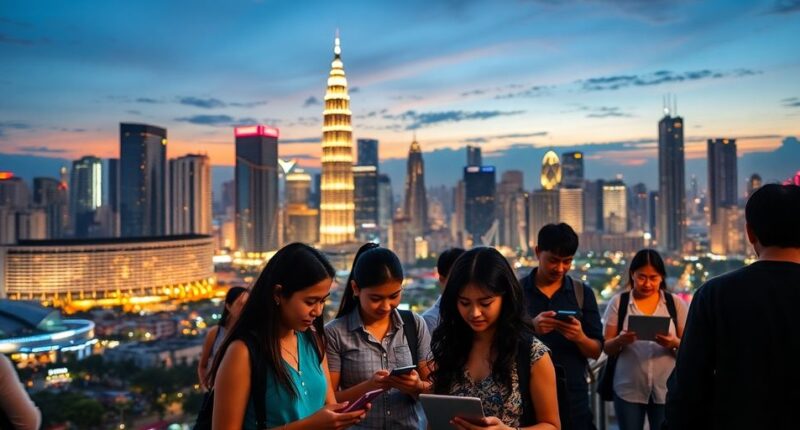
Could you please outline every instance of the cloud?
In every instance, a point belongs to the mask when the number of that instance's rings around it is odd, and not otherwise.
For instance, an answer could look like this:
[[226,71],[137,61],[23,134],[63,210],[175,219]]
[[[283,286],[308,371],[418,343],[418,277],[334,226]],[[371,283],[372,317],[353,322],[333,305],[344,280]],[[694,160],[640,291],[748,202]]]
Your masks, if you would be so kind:
[[463,140],[463,142],[468,143],[484,143],[488,142],[488,139],[486,138],[481,137],[478,137],[474,138],[468,138]]
[[64,149],[57,149],[51,148],[44,146],[25,146],[16,148],[20,151],[33,154],[54,154],[65,153],[68,152]]
[[305,137],[305,138],[283,139],[280,140],[280,143],[295,143],[293,144],[302,143],[320,143],[321,141],[321,137]]
[[495,96],[495,99],[525,98],[529,98],[538,97],[549,94],[549,90],[553,88],[552,86],[541,86],[535,85],[521,91],[511,92],[503,94],[499,94]]
[[800,0],[776,0],[770,12],[776,14],[788,14],[798,12],[800,12]]
[[796,107],[800,107],[800,98],[796,97],[789,97],[791,98],[786,98],[780,101],[782,102],[784,107],[788,107],[791,108]]
[[549,133],[546,131],[536,131],[538,132],[522,133],[513,133],[497,135],[490,136],[476,137],[463,139],[462,142],[467,143],[486,143],[492,140],[517,139],[521,138],[534,137],[540,137],[547,136]]
[[352,94],[359,93],[361,91],[360,87],[356,87],[358,86],[347,89],[351,95]]
[[164,103],[161,101],[156,99],[144,97],[140,97],[133,100],[137,103],[154,104]]
[[141,112],[137,110],[126,110],[125,112],[132,115],[141,115]]
[[227,103],[231,106],[238,107],[250,108],[265,105],[269,102],[265,100],[260,100],[262,101],[242,102],[233,102]]
[[410,123],[404,128],[407,130],[413,130],[439,123],[468,121],[473,120],[484,120],[497,117],[518,115],[525,112],[521,110],[511,111],[448,111],[420,113],[410,110],[398,115],[384,115],[383,119],[398,120]]
[[370,111],[365,114],[362,114],[356,115],[356,118],[361,119],[372,118],[377,117],[377,116],[386,114],[389,111],[386,109],[382,109],[380,110],[376,110]]
[[1,33],[0,34],[0,43],[2,43],[23,46],[30,46],[36,43],[34,40],[18,38]]
[[216,126],[220,127],[225,126],[234,126],[241,125],[256,124],[257,120],[250,118],[243,118],[235,119],[228,115],[196,115],[188,117],[176,118],[176,121],[186,122],[199,125]]
[[309,107],[315,105],[319,105],[321,104],[320,100],[316,97],[314,96],[310,96],[304,101],[303,106],[304,108]]
[[33,128],[30,124],[25,123],[16,121],[0,121],[0,139],[6,135],[7,130],[29,130]]
[[728,71],[715,71],[704,69],[705,70],[690,71],[679,73],[667,70],[663,70],[648,74],[638,74],[607,76],[592,78],[576,81],[584,91],[593,91],[614,90],[634,86],[652,86],[671,83],[694,81],[707,79],[734,78],[757,75],[762,72],[749,69],[739,69]]
[[180,104],[192,106],[206,109],[210,109],[224,107],[226,106],[226,103],[218,99],[214,98],[202,98],[194,97],[188,96],[190,97],[181,97],[177,100]]
[[605,118],[620,117],[629,118],[634,116],[632,115],[621,111],[619,107],[599,106],[601,107],[589,107],[584,106],[580,110],[588,111],[586,118]]

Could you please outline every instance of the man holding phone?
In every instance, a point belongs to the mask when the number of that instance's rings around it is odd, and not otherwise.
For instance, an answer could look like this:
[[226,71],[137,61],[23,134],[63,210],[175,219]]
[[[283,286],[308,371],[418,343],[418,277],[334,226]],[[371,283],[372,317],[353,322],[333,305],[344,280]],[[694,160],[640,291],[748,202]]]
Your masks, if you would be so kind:
[[535,251],[540,265],[521,281],[528,311],[532,318],[537,337],[550,348],[553,362],[564,369],[570,406],[571,430],[594,429],[586,379],[587,358],[599,358],[602,349],[603,337],[601,321],[595,297],[591,289],[567,275],[578,247],[578,236],[568,224],[547,224],[538,233],[537,245]]

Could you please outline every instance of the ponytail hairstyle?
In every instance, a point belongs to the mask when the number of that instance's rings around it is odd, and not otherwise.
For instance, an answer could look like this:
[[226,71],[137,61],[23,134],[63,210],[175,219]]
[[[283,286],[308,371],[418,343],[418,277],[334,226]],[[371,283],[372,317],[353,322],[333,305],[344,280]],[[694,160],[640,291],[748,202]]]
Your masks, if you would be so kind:
[[231,316],[231,312],[229,311],[229,307],[233,305],[234,303],[242,294],[247,292],[246,288],[236,286],[238,287],[231,287],[228,291],[225,297],[223,309],[221,317],[218,323],[218,327],[219,326],[227,328],[228,321]]
[[[249,298],[236,322],[230,330],[215,357],[207,382],[212,386],[222,360],[226,351],[232,342],[250,337],[254,338],[265,364],[266,370],[274,375],[278,383],[284,387],[294,399],[298,395],[283,361],[280,343],[281,317],[282,310],[275,301],[276,285],[282,287],[278,293],[281,297],[288,299],[295,293],[313,286],[327,279],[333,281],[335,270],[324,256],[317,250],[307,245],[299,243],[292,243],[282,248],[269,260],[251,289]],[[309,329],[320,363],[324,359],[325,345],[323,317],[320,316],[313,321],[313,326]]]
[[402,282],[404,277],[401,263],[395,253],[386,248],[381,248],[378,244],[370,242],[360,247],[355,257],[351,271],[347,281],[336,318],[341,317],[348,314],[358,306],[358,298],[354,296],[353,282],[361,289],[382,285],[389,281],[397,281]]
[[658,272],[661,277],[661,282],[659,286],[660,290],[667,291],[666,277],[667,277],[664,261],[658,252],[652,249],[642,249],[636,253],[631,261],[628,273],[629,273],[628,285],[629,289],[633,289],[634,283],[633,276],[635,271],[648,265],[654,268],[656,272]]

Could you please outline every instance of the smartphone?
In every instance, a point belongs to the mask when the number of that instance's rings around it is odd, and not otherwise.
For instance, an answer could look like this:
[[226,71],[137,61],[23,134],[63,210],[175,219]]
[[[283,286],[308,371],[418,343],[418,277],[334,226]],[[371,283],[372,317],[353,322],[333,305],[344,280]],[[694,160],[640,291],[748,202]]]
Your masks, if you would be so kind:
[[382,389],[375,390],[369,391],[343,409],[337,412],[341,413],[345,413],[352,412],[365,409],[367,404],[373,400],[379,395],[385,391]]
[[555,318],[560,321],[569,321],[571,317],[577,318],[581,317],[579,311],[575,310],[557,310],[556,313]]
[[395,376],[404,375],[409,373],[413,370],[414,370],[418,369],[416,365],[412,365],[403,367],[396,368],[391,370],[390,375],[391,376]]

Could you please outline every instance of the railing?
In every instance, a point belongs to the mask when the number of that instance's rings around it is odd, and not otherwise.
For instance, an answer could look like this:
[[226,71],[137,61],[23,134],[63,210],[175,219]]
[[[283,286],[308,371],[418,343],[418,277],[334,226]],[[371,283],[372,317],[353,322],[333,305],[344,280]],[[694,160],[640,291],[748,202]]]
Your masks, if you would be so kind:
[[603,352],[597,360],[590,360],[589,367],[590,373],[588,378],[590,394],[590,403],[594,416],[594,421],[598,429],[599,430],[607,430],[609,424],[607,410],[607,403],[601,399],[597,391],[600,373],[608,358]]

